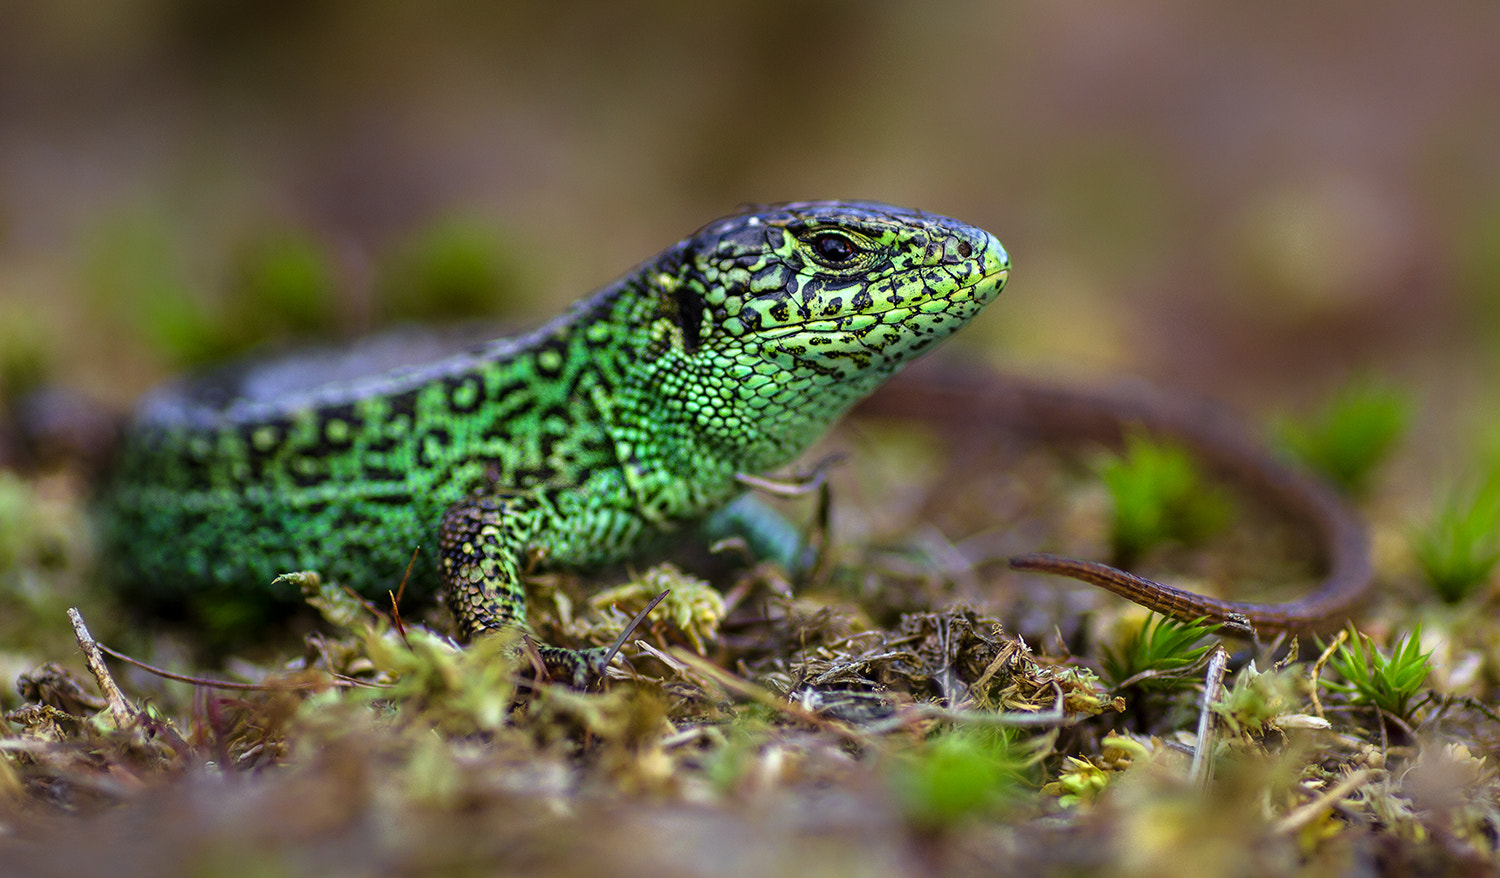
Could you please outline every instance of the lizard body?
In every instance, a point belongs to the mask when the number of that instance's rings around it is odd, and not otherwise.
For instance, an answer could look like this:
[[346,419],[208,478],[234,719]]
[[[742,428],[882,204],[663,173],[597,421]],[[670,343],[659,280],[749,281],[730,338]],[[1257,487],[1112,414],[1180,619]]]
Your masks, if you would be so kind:
[[[1010,262],[1000,242],[984,231],[943,217],[871,203],[810,202],[747,212],[711,223],[530,335],[482,343],[463,353],[382,371],[357,360],[291,361],[173,384],[148,397],[133,420],[99,508],[114,578],[158,599],[179,600],[200,592],[273,594],[277,575],[308,568],[372,596],[394,586],[417,546],[414,588],[445,591],[464,636],[526,627],[522,567],[538,556],[544,565],[587,566],[630,558],[654,540],[721,509],[745,491],[738,477],[785,464],[906,363],[962,326],[1003,289]],[[1248,484],[1316,531],[1330,572],[1322,587],[1303,601],[1265,606],[1218,601],[1095,564],[1039,555],[1015,559],[1018,568],[1075,576],[1179,618],[1209,617],[1234,631],[1307,629],[1338,622],[1361,599],[1371,577],[1363,530],[1331,491],[1275,462],[1213,419],[1164,399],[1103,399],[1016,383],[974,384],[945,376],[870,399],[867,410],[971,427],[1020,426],[1052,439],[1115,438],[1131,424],[1184,442],[1209,463]],[[576,679],[596,656],[543,646],[544,660]]]
[[[847,409],[916,355],[955,331],[998,295],[1008,274],[1008,255],[993,235],[950,219],[873,203],[809,202],[739,214],[711,223],[528,336],[482,344],[461,355],[364,377],[306,381],[293,369],[228,372],[163,388],[145,399],[130,427],[99,507],[104,543],[117,581],[169,598],[206,590],[267,589],[276,575],[306,568],[371,595],[393,587],[419,545],[412,585],[429,591],[443,585],[464,636],[526,625],[521,570],[534,553],[548,565],[584,566],[626,559],[651,540],[719,509],[745,491],[735,476],[772,469],[794,458]],[[576,668],[576,654],[543,649],[549,663]]]

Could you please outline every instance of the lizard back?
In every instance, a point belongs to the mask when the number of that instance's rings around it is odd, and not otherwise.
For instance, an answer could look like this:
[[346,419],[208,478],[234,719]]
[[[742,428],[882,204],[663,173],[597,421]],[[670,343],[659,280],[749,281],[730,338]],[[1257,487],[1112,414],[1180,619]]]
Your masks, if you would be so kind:
[[[115,579],[165,596],[211,586],[268,582],[281,573],[308,568],[372,594],[398,583],[415,548],[433,544],[433,524],[447,507],[488,484],[525,489],[543,482],[571,483],[581,474],[616,464],[586,390],[599,380],[580,325],[621,293],[612,287],[553,323],[522,337],[489,342],[429,362],[379,369],[390,353],[407,360],[435,347],[399,338],[388,352],[365,345],[352,356],[305,355],[232,367],[162,387],[143,400],[129,429],[101,509],[106,549]],[[412,584],[429,590],[437,580],[431,550],[418,553]]]

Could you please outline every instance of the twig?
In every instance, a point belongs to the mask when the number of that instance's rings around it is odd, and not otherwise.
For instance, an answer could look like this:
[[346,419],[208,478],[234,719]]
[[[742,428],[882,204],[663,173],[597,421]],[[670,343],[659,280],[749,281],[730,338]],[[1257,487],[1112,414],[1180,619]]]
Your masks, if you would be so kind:
[[650,614],[670,593],[669,588],[656,595],[641,611],[640,610],[624,628],[599,662],[598,681],[602,682],[605,670],[625,643]]
[[1310,698],[1316,715],[1320,718],[1326,718],[1318,694],[1318,681],[1323,668],[1337,650],[1348,638],[1348,629],[1340,629],[1332,641],[1324,650],[1311,669],[1309,675],[1311,693]]
[[378,684],[357,680],[343,675],[329,674],[330,681],[312,681],[271,684],[242,683],[189,676],[168,671],[149,664],[96,642],[97,648],[103,653],[165,679],[187,683],[198,687],[238,691],[279,691],[323,688],[328,685],[347,688],[381,688]]
[[934,703],[916,703],[905,706],[897,716],[861,727],[862,731],[871,734],[879,734],[905,725],[914,719],[936,719],[961,725],[1022,728],[1037,727],[1053,728],[1071,725],[1078,719],[1068,715],[1065,708],[1065,696],[1060,686],[1054,682],[1052,686],[1056,696],[1051,709],[1036,712],[1014,711],[991,712],[948,708]]
[[1143,670],[1122,681],[1118,684],[1110,687],[1110,692],[1119,693],[1138,683],[1149,680],[1183,678],[1205,666],[1209,660],[1209,656],[1205,655],[1198,658],[1190,665],[1178,668],[1158,668]]
[[1401,729],[1406,735],[1409,740],[1416,740],[1416,735],[1411,725],[1399,716],[1382,708],[1376,707],[1377,717],[1381,722],[1383,728],[1385,722],[1389,721]]
[[414,549],[397,590],[393,593],[387,591],[391,601],[391,617],[394,627],[404,643],[410,646],[406,632],[406,628],[401,617],[399,605],[402,598],[420,549],[420,544]]
[[1228,654],[1221,645],[1215,647],[1210,656],[1206,673],[1194,754],[1190,770],[1190,782],[1199,789],[1206,787],[1209,777],[1211,764],[1207,755],[1213,744],[1214,714],[1211,706],[1222,699],[1224,676],[1227,668]]
[[801,496],[818,488],[825,482],[829,469],[842,462],[844,455],[837,453],[833,453],[815,463],[810,474],[805,475],[798,474],[788,479],[777,479],[742,473],[735,473],[735,479],[740,483],[773,496],[787,498]]
[[1363,785],[1368,781],[1370,772],[1366,769],[1361,769],[1348,775],[1337,785],[1316,799],[1300,807],[1276,822],[1273,826],[1273,832],[1277,834],[1291,834],[1305,827],[1339,801]]
[[95,678],[118,728],[126,728],[141,718],[141,712],[130,704],[115,682],[103,659],[100,646],[90,633],[77,606],[66,610],[88,669]]
[[831,732],[855,743],[867,743],[867,737],[863,729],[856,729],[844,723],[820,715],[814,711],[773,693],[758,685],[743,679],[697,655],[674,646],[668,653],[687,670],[706,678],[724,690],[794,719]]

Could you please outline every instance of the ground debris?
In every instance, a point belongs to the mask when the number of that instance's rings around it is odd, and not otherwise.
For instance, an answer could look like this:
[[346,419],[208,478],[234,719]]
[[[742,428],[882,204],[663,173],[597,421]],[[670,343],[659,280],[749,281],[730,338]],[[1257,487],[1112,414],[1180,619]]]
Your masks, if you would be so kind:
[[20,675],[16,682],[18,694],[27,702],[51,707],[64,714],[81,715],[98,711],[107,707],[104,699],[87,691],[86,684],[56,662],[49,662],[34,671]]
[[[1124,642],[1111,610],[1054,624],[1044,613],[1000,626],[990,605],[956,606],[967,589],[995,586],[981,562],[989,544],[979,537],[957,544],[946,567],[913,556],[911,577],[893,573],[878,552],[797,588],[773,564],[739,568],[706,582],[667,564],[597,582],[572,573],[543,576],[532,593],[536,633],[546,643],[609,644],[638,609],[663,590],[671,593],[631,638],[599,691],[579,692],[534,680],[521,643],[494,637],[460,648],[436,616],[408,616],[305,574],[298,576],[324,620],[297,655],[232,656],[225,670],[192,676],[235,680],[233,689],[175,683],[148,689],[132,669],[112,702],[68,664],[27,663],[0,727],[0,875],[438,875],[469,874],[814,875],[1128,874],[1231,871],[1249,875],[1328,870],[1351,863],[1494,868],[1500,831],[1500,723],[1486,701],[1493,650],[1471,618],[1432,623],[1460,654],[1478,657],[1462,694],[1439,694],[1453,675],[1434,674],[1396,717],[1338,687],[1337,645],[1311,645],[1305,657],[1238,653],[1226,672],[1226,694],[1205,705],[1199,664],[1111,690],[1094,674]],[[1215,770],[1202,788],[1190,776],[1196,746]],[[1192,720],[1209,720],[1218,733],[1198,744]],[[1375,629],[1383,656],[1394,639]]]
[[775,660],[764,681],[792,699],[846,721],[887,719],[900,703],[932,702],[952,710],[983,710],[1013,712],[1039,712],[1062,707],[1067,713],[1092,715],[1116,706],[1086,669],[1040,663],[1023,641],[1006,636],[998,622],[983,619],[967,608],[943,612],[905,614],[894,631],[868,631],[794,654],[787,661]]

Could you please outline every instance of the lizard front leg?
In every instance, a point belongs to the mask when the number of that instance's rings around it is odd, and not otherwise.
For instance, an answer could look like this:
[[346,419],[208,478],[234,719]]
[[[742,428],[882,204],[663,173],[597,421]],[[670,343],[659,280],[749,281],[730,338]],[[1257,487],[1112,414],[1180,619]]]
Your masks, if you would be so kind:
[[[530,493],[484,495],[452,505],[443,516],[440,528],[441,572],[450,606],[465,639],[501,631],[527,631],[525,591],[521,579],[521,564],[549,517],[556,516],[545,499]],[[580,687],[601,675],[608,649],[573,650],[538,644],[538,648],[549,673]]]

